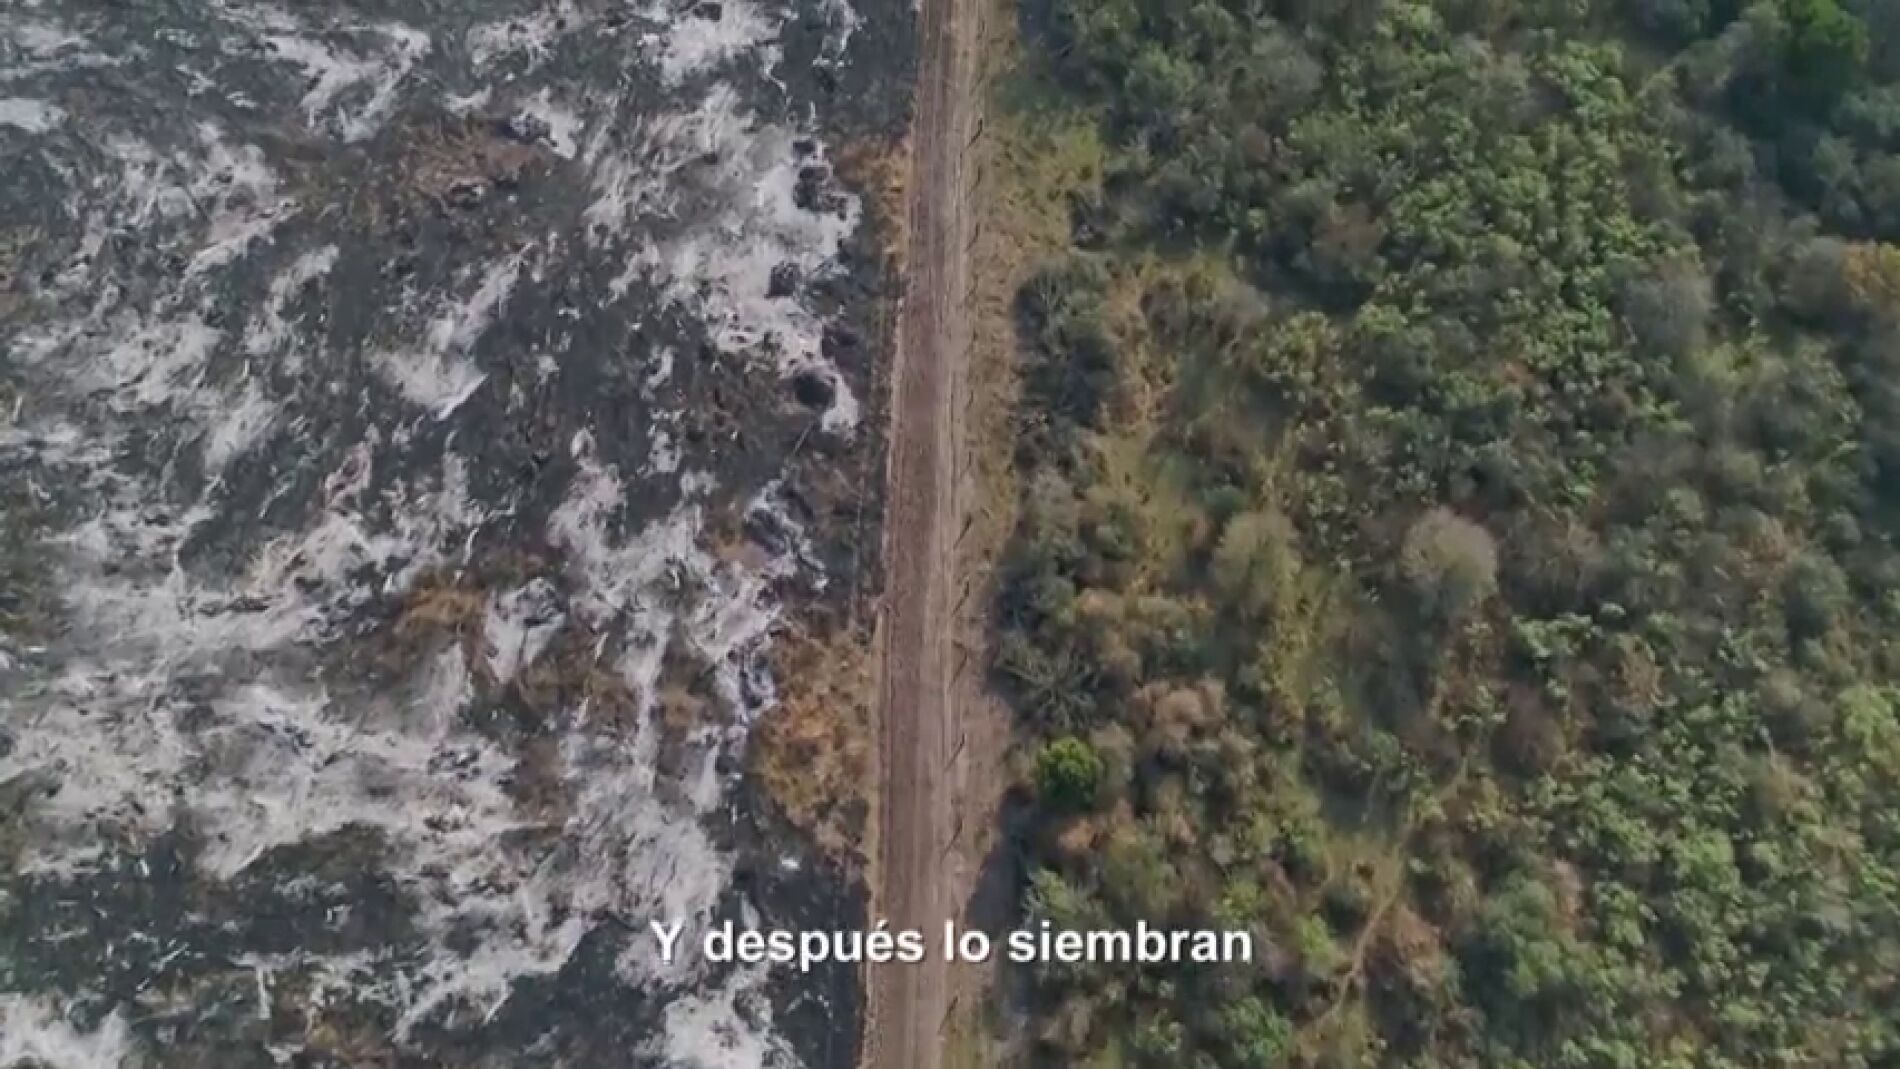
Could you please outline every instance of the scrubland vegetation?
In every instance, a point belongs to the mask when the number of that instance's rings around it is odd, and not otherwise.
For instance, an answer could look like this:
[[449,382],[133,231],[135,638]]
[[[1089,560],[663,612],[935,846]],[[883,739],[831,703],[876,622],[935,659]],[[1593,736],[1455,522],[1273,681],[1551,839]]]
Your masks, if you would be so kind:
[[1023,516],[1003,573],[996,669],[1021,717],[1024,783],[1038,798],[1029,912],[1069,926],[1247,926],[1267,953],[1251,966],[1050,966],[1034,977],[1036,1051],[1047,1065],[1189,1069],[1351,1066],[1695,1069],[1900,1066],[1900,154],[1900,4],[1888,0],[1024,0],[1030,62],[1012,92],[1035,101],[1034,124],[1089,130],[1101,157],[1068,191],[1072,245],[1023,287],[1016,305],[1024,399],[1016,429]]

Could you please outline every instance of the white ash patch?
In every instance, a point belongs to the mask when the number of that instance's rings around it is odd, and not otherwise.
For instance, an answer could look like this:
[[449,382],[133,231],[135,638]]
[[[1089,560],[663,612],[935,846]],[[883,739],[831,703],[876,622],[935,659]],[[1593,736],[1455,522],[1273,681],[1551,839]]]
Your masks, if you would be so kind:
[[675,354],[671,347],[661,345],[653,354],[654,366],[643,381],[643,389],[649,398],[670,380],[674,368]]
[[16,20],[10,18],[7,25],[0,28],[0,32],[17,48],[36,59],[50,59],[63,52],[84,46],[88,41],[83,35],[54,24],[29,18],[20,18]]
[[[252,970],[257,990],[259,1019],[269,1019],[271,987],[279,974],[297,974],[304,982],[301,1000],[313,1016],[321,1014],[332,1006],[354,997],[373,982],[375,961],[369,954],[361,951],[331,956],[318,956],[299,951],[277,954],[242,954],[231,957],[231,965]],[[279,887],[279,891],[288,898],[297,898],[296,892],[310,888],[310,882],[300,876]],[[279,1064],[288,1064],[304,1048],[300,1044],[274,1057]]]
[[859,402],[822,350],[825,321],[796,293],[775,292],[774,273],[785,272],[804,283],[837,274],[842,245],[861,223],[861,206],[856,196],[839,194],[823,181],[824,200],[809,209],[798,204],[802,170],[830,171],[822,147],[811,141],[804,156],[798,150],[802,138],[792,130],[756,121],[729,85],[718,84],[695,111],[643,120],[629,135],[633,150],[613,152],[607,123],[598,128],[582,158],[590,164],[596,198],[584,214],[594,241],[673,219],[688,182],[702,183],[717,210],[676,236],[642,245],[609,290],[618,297],[643,277],[704,321],[720,351],[767,361],[785,378],[808,372],[827,382],[832,392],[820,425],[829,433],[849,433],[860,420]]
[[350,144],[373,136],[394,108],[404,81],[432,48],[428,34],[396,22],[351,28],[369,49],[367,55],[329,45],[299,26],[296,31],[271,33],[261,39],[274,57],[300,67],[310,84],[300,103],[307,123]]
[[[615,622],[628,637],[618,667],[641,703],[631,736],[596,726],[584,707],[561,714],[559,777],[570,807],[554,824],[525,811],[504,791],[516,761],[468,728],[460,714],[473,689],[460,647],[443,649],[408,688],[347,706],[299,681],[233,677],[208,701],[177,694],[172,680],[209,677],[233,650],[282,651],[316,642],[370,592],[350,579],[370,569],[401,590],[429,562],[450,558],[470,515],[460,468],[447,464],[437,489],[424,495],[392,490],[397,530],[378,535],[360,515],[377,451],[367,444],[325,480],[326,513],[307,531],[269,543],[237,583],[216,587],[165,565],[204,514],[172,518],[128,507],[102,515],[65,541],[81,577],[71,605],[92,641],[22,718],[14,751],[0,761],[0,781],[42,776],[57,788],[28,815],[34,855],[71,866],[107,827],[150,835],[187,820],[207,844],[197,863],[222,880],[256,865],[274,850],[351,826],[381,834],[391,877],[411,892],[428,952],[415,969],[354,971],[355,992],[397,1007],[399,1037],[454,1007],[492,1016],[523,977],[557,972],[589,929],[609,916],[643,927],[647,920],[684,918],[695,932],[706,923],[730,879],[730,861],[711,843],[700,821],[725,802],[716,761],[770,696],[758,683],[763,642],[778,613],[764,596],[765,577],[795,565],[775,560],[761,573],[717,561],[698,545],[700,510],[692,504],[622,541],[611,532],[625,492],[584,435],[574,443],[582,470],[547,533],[568,550],[577,611],[597,623]],[[765,1018],[730,1011],[750,994],[706,987],[710,972],[689,959],[663,969],[648,955],[628,955],[622,975],[678,996],[655,1047],[729,1066],[732,1052],[782,1049]],[[733,718],[694,726],[681,790],[664,789],[653,703],[665,646],[677,636],[710,666]],[[532,661],[535,629],[558,626],[542,612],[525,615],[514,666]],[[498,615],[552,599],[546,586],[497,601]],[[485,934],[473,947],[455,937],[474,925]]]
[[251,320],[244,338],[245,351],[253,356],[262,357],[284,351],[286,366],[293,370],[302,364],[302,353],[295,346],[285,350],[286,343],[293,334],[293,325],[285,318],[289,306],[308,286],[330,274],[340,251],[336,245],[327,244],[302,253],[272,279],[265,302]]
[[670,429],[663,425],[656,425],[650,432],[649,454],[641,473],[648,476],[672,475],[678,471],[682,460],[680,445]]
[[60,1009],[47,1000],[0,993],[0,1067],[32,1065],[49,1069],[135,1069],[144,1062],[135,1046],[126,1020],[115,1011],[91,1031],[76,1027]]
[[45,134],[66,121],[66,112],[56,105],[40,100],[16,97],[0,97],[0,126],[9,127],[31,134]]
[[660,27],[643,38],[646,54],[657,54],[660,71],[667,85],[678,86],[692,77],[744,56],[769,74],[780,61],[777,41],[789,10],[776,7],[769,12],[745,0],[705,0],[680,14],[665,0],[643,8],[642,15]]
[[554,100],[551,89],[544,87],[521,105],[517,113],[517,124],[538,127],[551,151],[564,159],[574,159],[579,150],[580,139],[585,133],[585,120],[577,111]]
[[443,107],[452,114],[459,116],[465,116],[479,111],[485,108],[493,96],[493,89],[485,87],[477,91],[465,94],[448,93],[443,96]]
[[190,203],[207,221],[198,250],[187,265],[187,276],[196,276],[241,259],[255,243],[270,234],[292,208],[279,191],[277,175],[267,166],[263,152],[255,146],[230,146],[215,123],[204,123],[197,130],[205,152],[201,161],[181,162],[181,169],[193,172],[187,190]]
[[[481,645],[443,637],[402,678],[367,695],[323,685],[314,665],[364,630],[366,610],[410,593],[425,573],[456,572],[515,501],[477,502],[466,460],[450,451],[438,470],[414,470],[414,453],[444,435],[426,421],[379,419],[337,460],[316,451],[339,379],[285,374],[333,357],[321,317],[363,248],[281,243],[328,226],[322,206],[241,137],[214,126],[107,127],[95,135],[111,164],[73,179],[78,250],[45,287],[63,312],[9,343],[46,387],[21,424],[0,430],[0,455],[64,482],[87,504],[50,543],[71,629],[17,693],[0,782],[30,779],[56,788],[22,816],[28,868],[72,875],[101,857],[99,844],[135,841],[188,823],[208,846],[198,859],[202,877],[252,874],[281,850],[349,827],[374,830],[385,875],[404,891],[417,943],[367,953],[240,958],[254,973],[260,1013],[282,974],[296,972],[312,1003],[371,1000],[390,1008],[399,1040],[505,1007],[519,981],[566,966],[586,933],[610,921],[687,920],[688,942],[729,893],[734,863],[706,829],[733,803],[721,765],[776,696],[764,653],[781,613],[773,588],[788,577],[813,578],[811,548],[780,493],[758,494],[747,508],[772,532],[763,561],[722,559],[702,544],[712,476],[695,469],[676,435],[678,413],[658,401],[674,367],[668,348],[638,370],[654,415],[648,455],[610,464],[584,429],[572,437],[579,472],[540,534],[562,554],[560,575],[490,592],[479,624]],[[693,315],[705,316],[721,347],[788,374],[822,364],[822,321],[797,296],[766,297],[770,268],[790,263],[805,279],[835,270],[839,242],[856,225],[856,203],[809,213],[791,203],[801,129],[770,125],[720,80],[741,64],[770,78],[786,11],[727,2],[714,20],[643,6],[667,26],[645,37],[638,24],[617,39],[695,109],[659,116],[615,83],[588,85],[567,43],[608,34],[566,3],[464,32],[343,21],[323,9],[215,1],[217,23],[198,36],[219,51],[190,83],[197,100],[284,113],[254,117],[342,141],[362,141],[383,130],[406,91],[454,86],[461,111],[533,118],[554,153],[576,161],[594,187],[584,247],[625,260],[664,237],[635,267]],[[462,405],[483,382],[474,355],[510,307],[523,271],[565,278],[565,216],[516,256],[478,255],[452,281],[349,314],[400,318],[369,366],[416,407],[464,424],[482,408]],[[621,978],[666,1002],[658,1033],[641,1053],[685,1066],[773,1069],[797,1063],[774,1030],[761,972],[715,972],[690,956],[667,966],[635,947],[617,963]],[[523,757],[474,729],[472,710],[583,625],[602,638],[602,666],[621,677],[633,709],[577,706],[544,711],[546,798],[515,794]],[[683,730],[659,724],[654,706],[668,649],[705,664],[716,701]],[[90,63],[85,37],[49,28],[31,48],[21,19],[0,27],[0,80],[37,65]],[[215,476],[270,440],[272,464],[295,473],[242,513]],[[214,476],[202,490],[131,456],[162,425]],[[162,274],[114,259],[131,235],[182,269]],[[249,98],[235,85],[215,85],[231,68],[265,72],[277,83]],[[29,1017],[13,1002],[0,1007],[0,1045]],[[669,514],[632,521],[676,485],[679,503]],[[451,422],[445,448],[493,430]],[[854,412],[843,398],[826,427],[848,428]],[[32,1028],[57,1029],[58,1015],[35,1008]],[[58,406],[89,390],[105,404]],[[232,293],[263,296],[230,315]],[[276,397],[286,378],[311,397]]]
[[[825,322],[794,295],[773,295],[773,273],[788,270],[804,281],[836,273],[842,243],[859,226],[861,207],[856,197],[839,197],[839,207],[808,210],[796,202],[801,168],[827,166],[820,147],[802,160],[795,149],[796,135],[783,128],[767,126],[748,130],[734,122],[714,121],[702,128],[719,133],[721,213],[709,223],[694,227],[681,237],[648,249],[635,261],[663,284],[670,298],[691,308],[704,319],[721,351],[768,357],[784,376],[811,371],[831,383],[833,396],[821,420],[825,431],[850,431],[859,421],[859,403],[821,351]],[[731,103],[715,95],[708,107]]]
[[825,42],[819,60],[820,64],[835,65],[843,63],[853,37],[862,24],[863,18],[847,0],[821,0],[820,9],[826,17],[828,28]]
[[[426,710],[435,730],[389,728],[372,710],[358,719],[344,715],[321,693],[289,693],[267,683],[241,685],[211,705],[212,722],[193,731],[194,758],[215,769],[184,804],[195,824],[205,830],[206,848],[198,863],[209,873],[225,880],[254,864],[273,848],[310,840],[346,827],[374,829],[421,860],[462,865],[491,846],[497,836],[523,823],[510,798],[499,788],[514,761],[454,722],[454,710]],[[414,825],[422,813],[434,817],[434,826],[426,829]]]
[[[611,121],[597,125],[581,157],[589,167],[594,196],[584,216],[594,240],[625,237],[638,225],[673,219],[678,213],[689,182],[688,168],[700,167],[707,158],[722,160],[734,146],[743,146],[753,132],[754,120],[731,84],[717,83],[709,87],[701,104],[693,110],[640,116],[624,131]],[[630,272],[614,283],[615,295],[623,294],[634,278]]]
[[754,966],[737,973],[729,984],[705,997],[677,999],[667,1007],[664,1034],[653,1050],[681,1069],[724,1069],[736,1066],[778,1067],[798,1064],[789,1048],[779,1039],[749,1023],[771,1015],[771,1008],[764,991],[765,971]]
[[0,83],[13,82],[59,72],[118,65],[121,60],[89,47],[91,41],[83,34],[52,22],[22,16],[16,11],[9,11],[6,20],[0,20],[0,39],[6,46],[0,48]]
[[451,415],[487,378],[470,360],[470,351],[490,327],[520,278],[525,254],[517,254],[488,265],[470,294],[459,301],[445,301],[427,327],[424,337],[410,347],[385,350],[373,356],[374,366],[412,403],[428,410],[438,421]]
[[525,15],[496,20],[473,27],[465,34],[464,43],[471,64],[479,71],[504,60],[521,59],[526,74],[550,59],[556,43],[565,37],[590,26],[590,22],[570,0],[563,0],[551,6]]
[[[105,137],[106,156],[115,166],[113,173],[84,176],[64,209],[70,218],[82,221],[82,234],[74,256],[49,284],[48,295],[57,298],[84,296],[93,300],[93,320],[105,319],[119,301],[120,280],[101,277],[99,258],[109,239],[130,233],[140,234],[146,242],[188,254],[187,281],[200,282],[199,276],[243,257],[292,213],[293,207],[279,191],[278,180],[255,146],[230,144],[218,124],[206,122],[195,127],[200,152],[181,149],[164,155],[142,140],[116,133]],[[165,307],[177,308],[204,292],[201,286],[171,288]]]
[[656,398],[655,391],[671,372],[672,351],[663,347],[655,358],[656,368],[642,381],[642,394],[652,405],[649,418],[647,455],[639,470],[641,478],[669,485],[676,482],[686,456],[679,432],[684,414],[679,409],[670,407]]
[[[716,770],[719,753],[743,739],[744,725],[773,699],[760,682],[764,639],[777,622],[778,609],[764,595],[764,576],[782,565],[774,561],[763,574],[718,562],[697,546],[698,508],[690,503],[626,543],[615,543],[606,526],[623,493],[617,476],[594,459],[592,440],[582,436],[573,445],[581,466],[567,503],[551,521],[551,537],[567,548],[586,598],[577,606],[595,619],[617,619],[629,632],[621,673],[643,699],[643,724],[630,749],[604,736],[569,734],[563,752],[576,792],[574,825],[589,829],[584,853],[593,876],[582,883],[614,896],[618,913],[633,923],[669,918],[686,921],[685,946],[695,946],[730,877],[730,861],[709,843],[697,817],[723,804],[723,784]],[[654,1047],[684,1065],[763,1066],[779,1062],[749,1060],[751,1054],[783,1055],[784,1045],[771,1032],[768,1013],[736,1013],[734,1006],[752,997],[757,977],[734,973],[719,988],[706,988],[707,965],[689,952],[667,966],[654,955],[630,951],[618,961],[629,981],[661,985],[672,1005]],[[666,645],[677,627],[714,673],[715,687],[735,721],[696,725],[688,744],[699,754],[697,769],[685,773],[686,813],[666,820],[651,801],[657,781],[657,729],[649,717]],[[655,604],[649,591],[697,590],[697,603],[681,618]]]
[[206,323],[201,310],[195,309],[153,319],[117,318],[98,324],[107,330],[97,347],[75,343],[68,351],[68,358],[82,363],[79,381],[90,389],[109,391],[110,404],[124,412],[157,407],[175,402],[194,409],[203,407],[205,402],[196,397],[203,368],[223,338],[222,332]]
[[768,536],[767,548],[771,553],[771,574],[781,579],[801,574],[807,576],[817,591],[825,589],[828,579],[821,566],[815,545],[805,527],[796,517],[783,479],[773,479],[747,505],[748,518]]
[[[86,222],[75,256],[52,280],[47,291],[56,298],[90,301],[82,315],[24,336],[18,354],[23,363],[41,366],[81,390],[99,392],[114,410],[126,415],[164,409],[201,423],[208,467],[219,468],[258,442],[277,417],[278,402],[247,374],[231,384],[211,379],[211,358],[226,341],[226,331],[212,324],[216,277],[266,243],[294,210],[257,147],[229,143],[220,127],[204,123],[197,128],[198,153],[182,149],[162,156],[140,140],[120,137],[110,143],[117,172],[93,177],[67,204],[69,216]],[[141,229],[147,242],[174,251],[186,269],[144,309],[124,300],[119,280],[104,275],[101,257],[107,242],[130,226]]]
[[[710,137],[698,131],[700,115],[694,112],[635,116],[627,126],[621,124],[621,99],[616,96],[583,145],[580,160],[586,166],[593,198],[582,214],[588,242],[598,248],[627,239],[636,224],[649,219],[670,217],[678,199],[674,178],[693,158],[692,143],[709,143]],[[624,296],[630,277],[613,285],[613,297]]]
[[[322,742],[321,703],[307,695],[280,694],[265,683],[242,684],[211,705],[212,721],[185,732],[177,719],[188,710],[205,711],[173,690],[173,680],[216,674],[237,653],[267,654],[324,639],[329,625],[377,593],[351,581],[366,570],[383,572],[398,581],[441,558],[435,546],[454,546],[448,528],[478,520],[463,502],[447,464],[440,489],[417,497],[392,533],[375,534],[349,509],[358,474],[340,470],[329,486],[333,507],[305,531],[269,541],[228,585],[193,578],[175,564],[179,546],[210,513],[201,507],[175,518],[140,497],[138,486],[115,479],[123,505],[96,516],[57,542],[69,559],[67,601],[85,639],[31,709],[13,752],[0,759],[0,782],[22,775],[54,775],[59,785],[28,821],[41,831],[28,857],[53,866],[70,859],[69,845],[98,840],[105,825],[154,835],[171,825],[176,804],[219,831],[206,863],[220,876],[237,871],[268,846],[287,841],[292,820],[327,821],[334,806],[317,806],[295,818],[284,815],[296,806],[265,794],[272,786],[299,789],[293,779],[249,778],[251,746],[242,735],[255,727],[266,738],[299,718],[302,740]],[[392,765],[413,753],[371,731],[361,739],[367,759]],[[158,804],[189,767],[205,769],[189,796]],[[331,724],[332,741],[356,733]]]
[[489,673],[499,682],[511,681],[518,671],[534,664],[566,622],[565,613],[560,610],[557,592],[545,579],[535,579],[490,601],[483,621],[483,642]]
[[264,440],[278,421],[280,405],[267,394],[262,386],[247,375],[245,383],[233,398],[212,415],[213,422],[203,438],[203,462],[208,471],[217,472]]

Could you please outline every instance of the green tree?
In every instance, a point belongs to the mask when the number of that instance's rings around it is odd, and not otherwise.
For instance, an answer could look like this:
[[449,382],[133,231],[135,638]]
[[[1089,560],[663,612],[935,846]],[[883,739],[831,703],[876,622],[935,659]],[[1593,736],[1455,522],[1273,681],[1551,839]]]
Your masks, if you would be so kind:
[[1292,1026],[1285,1018],[1258,998],[1248,996],[1220,1011],[1218,1028],[1233,1054],[1232,1064],[1239,1069],[1277,1069],[1284,1064],[1293,1050],[1294,1038]]
[[[1057,0],[1045,77],[1032,75],[1012,153],[1050,117],[1091,128],[1100,168],[1036,199],[1069,207],[1072,254],[1022,292],[1021,524],[1004,583],[998,664],[1016,683],[1030,755],[1085,736],[1103,771],[1048,774],[1037,862],[1031,909],[1088,924],[1244,925],[1267,936],[1262,968],[1037,969],[1049,1063],[1206,1069],[1271,1065],[1736,1068],[1761,1064],[1875,1064],[1900,1047],[1885,978],[1899,959],[1900,851],[1900,705],[1886,686],[1900,655],[1900,163],[1900,46],[1861,26],[1900,26],[1895,0],[1369,0],[1346,9],[1331,0]],[[1088,796],[1089,820],[1053,800]]]
[[1035,779],[1039,798],[1047,805],[1058,811],[1071,811],[1086,808],[1092,803],[1104,772],[1103,760],[1085,740],[1070,736],[1052,740],[1039,751],[1035,765]]
[[1787,27],[1783,62],[1797,94],[1817,107],[1830,107],[1845,93],[1860,82],[1869,55],[1870,42],[1864,22],[1836,0],[1781,0],[1780,14]]

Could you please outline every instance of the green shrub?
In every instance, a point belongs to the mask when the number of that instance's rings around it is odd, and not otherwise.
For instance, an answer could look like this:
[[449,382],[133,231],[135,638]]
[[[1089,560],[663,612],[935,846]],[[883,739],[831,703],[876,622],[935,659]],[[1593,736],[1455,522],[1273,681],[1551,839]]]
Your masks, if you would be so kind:
[[1104,772],[1103,760],[1085,740],[1071,736],[1056,739],[1044,745],[1038,753],[1035,764],[1035,781],[1039,799],[1046,805],[1061,812],[1085,809],[1092,803]]

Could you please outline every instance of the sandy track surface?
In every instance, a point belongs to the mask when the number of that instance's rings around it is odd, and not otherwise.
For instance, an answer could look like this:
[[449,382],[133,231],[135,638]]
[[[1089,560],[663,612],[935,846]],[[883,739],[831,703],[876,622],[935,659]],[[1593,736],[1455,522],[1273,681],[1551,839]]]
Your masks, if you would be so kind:
[[977,0],[924,0],[919,14],[920,60],[907,199],[906,285],[898,325],[892,388],[885,554],[887,577],[880,627],[879,732],[881,809],[874,885],[879,913],[897,929],[922,929],[933,945],[923,964],[874,968],[869,977],[870,1014],[864,1060],[867,1069],[938,1069],[952,972],[935,947],[945,920],[961,914],[963,860],[955,856],[959,719],[954,685],[958,585],[954,561],[963,507],[958,488],[959,412],[969,333],[965,312],[969,226],[967,151],[975,131]]

